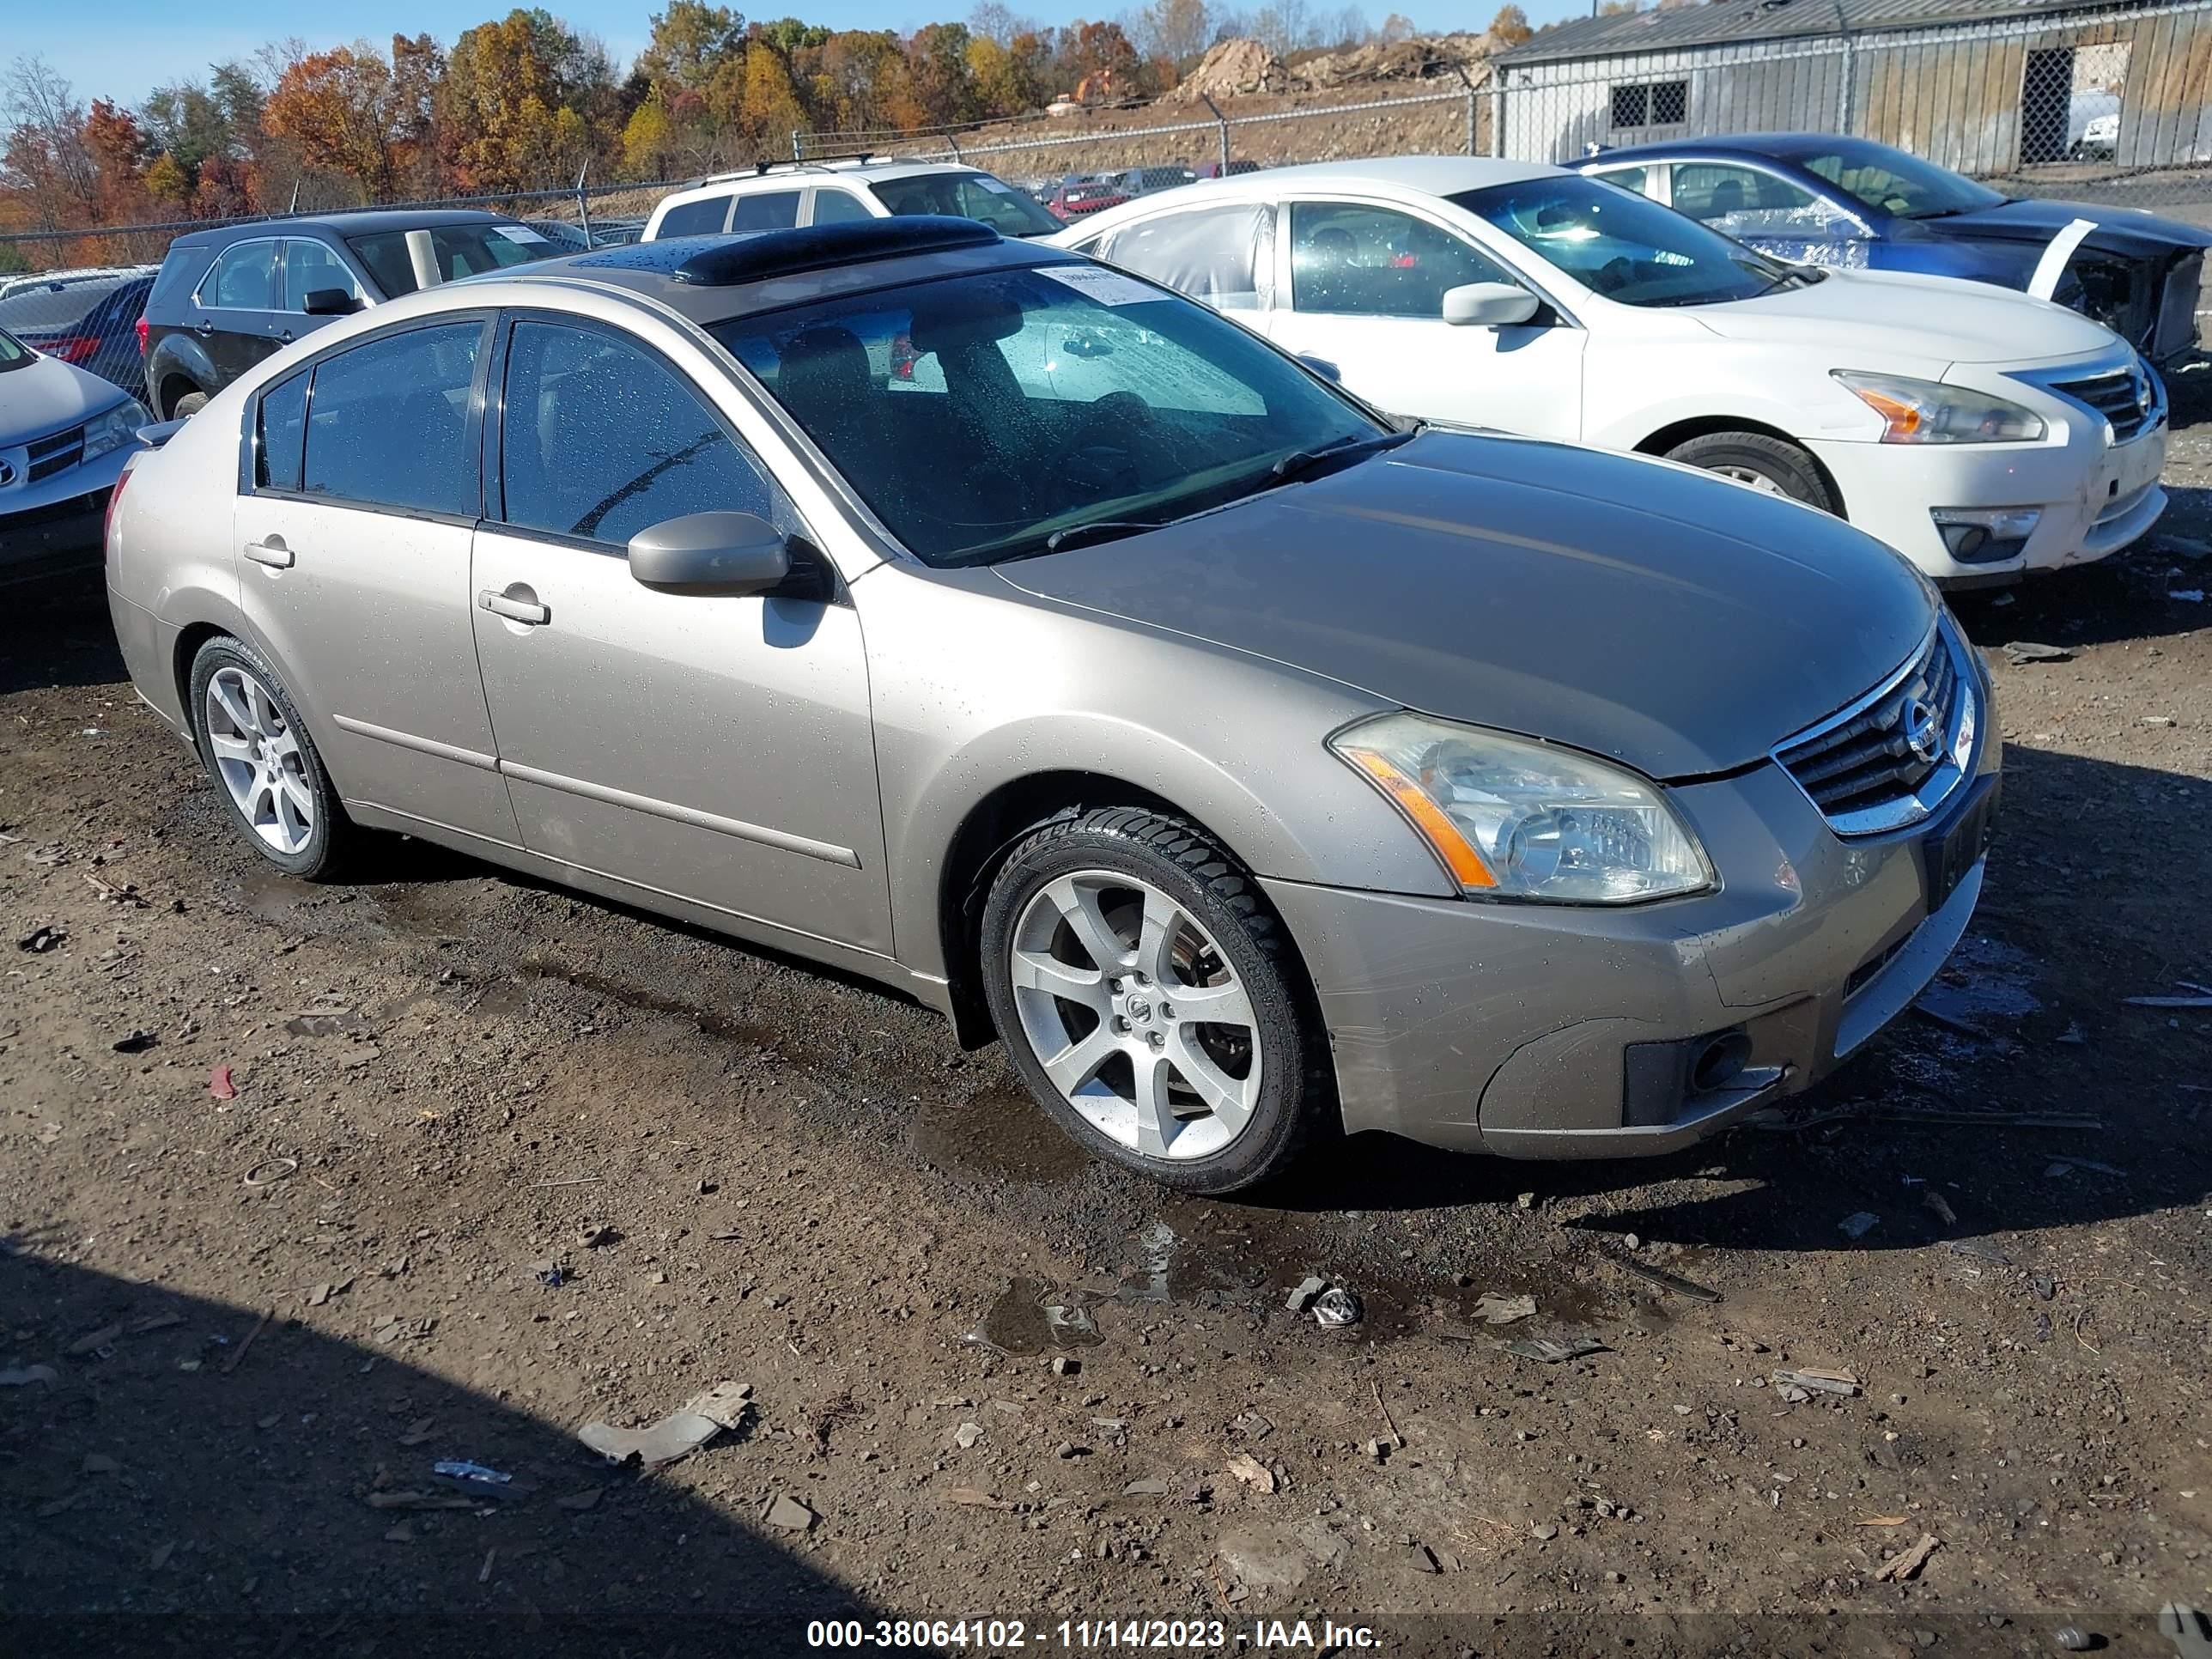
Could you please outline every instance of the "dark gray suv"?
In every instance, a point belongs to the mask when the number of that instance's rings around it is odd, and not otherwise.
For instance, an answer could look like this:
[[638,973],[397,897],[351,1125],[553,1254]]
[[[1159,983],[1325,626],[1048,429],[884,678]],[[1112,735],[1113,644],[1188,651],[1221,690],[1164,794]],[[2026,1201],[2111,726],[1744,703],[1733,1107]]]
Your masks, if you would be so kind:
[[418,289],[410,232],[427,233],[440,282],[528,263],[568,251],[529,225],[487,212],[453,210],[351,211],[240,224],[190,234],[172,243],[148,301],[145,313],[146,390],[155,415],[163,420],[191,415],[239,374],[329,319]]

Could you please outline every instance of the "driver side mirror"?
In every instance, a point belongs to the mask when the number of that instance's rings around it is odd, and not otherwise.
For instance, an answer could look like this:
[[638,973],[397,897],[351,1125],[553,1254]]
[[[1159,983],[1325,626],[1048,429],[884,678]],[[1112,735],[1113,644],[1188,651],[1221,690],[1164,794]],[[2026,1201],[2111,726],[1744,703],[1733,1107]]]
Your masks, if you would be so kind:
[[648,586],[732,595],[757,594],[775,587],[788,578],[793,565],[786,537],[757,514],[729,511],[711,511],[685,515],[650,526],[629,538],[627,552],[630,572],[635,580]]
[[303,301],[303,311],[306,315],[328,317],[352,314],[363,307],[361,300],[343,289],[327,288],[310,290]]
[[1442,297],[1442,319],[1447,325],[1498,327],[1526,324],[1536,315],[1540,303],[1535,295],[1510,283],[1478,283],[1457,286],[1446,291]]

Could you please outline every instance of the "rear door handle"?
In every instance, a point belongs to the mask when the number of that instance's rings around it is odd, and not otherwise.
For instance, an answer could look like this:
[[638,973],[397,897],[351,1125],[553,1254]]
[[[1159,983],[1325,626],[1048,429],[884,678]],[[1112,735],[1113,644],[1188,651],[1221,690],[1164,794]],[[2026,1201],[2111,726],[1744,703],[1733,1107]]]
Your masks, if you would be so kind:
[[477,601],[481,608],[512,621],[532,626],[544,625],[550,622],[550,609],[532,598],[527,599],[486,589],[479,592]]
[[290,568],[295,562],[295,556],[280,536],[272,536],[264,541],[246,544],[243,550],[246,556],[253,561],[275,568]]

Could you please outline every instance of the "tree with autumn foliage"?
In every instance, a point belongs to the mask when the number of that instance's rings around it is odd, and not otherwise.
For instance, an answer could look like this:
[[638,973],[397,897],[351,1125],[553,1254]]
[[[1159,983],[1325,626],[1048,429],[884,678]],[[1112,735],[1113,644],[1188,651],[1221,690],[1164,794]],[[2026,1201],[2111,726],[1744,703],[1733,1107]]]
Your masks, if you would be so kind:
[[434,95],[443,154],[454,183],[468,193],[532,189],[572,175],[597,154],[614,155],[618,144],[620,93],[605,49],[577,34],[543,9],[515,9],[503,19],[467,30],[456,40]]

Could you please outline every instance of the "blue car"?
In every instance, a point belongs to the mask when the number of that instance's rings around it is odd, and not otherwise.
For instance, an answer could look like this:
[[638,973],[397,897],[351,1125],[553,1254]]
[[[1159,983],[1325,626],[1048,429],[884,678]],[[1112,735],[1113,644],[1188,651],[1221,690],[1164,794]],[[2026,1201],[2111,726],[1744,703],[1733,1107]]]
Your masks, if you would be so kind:
[[1887,144],[1832,135],[1769,133],[1671,141],[1601,151],[1577,164],[1586,173],[1645,194],[1763,252],[1797,263],[1854,266],[1959,277],[2026,291],[2053,240],[2079,219],[2094,226],[2068,258],[2049,296],[2112,328],[2154,363],[2172,367],[2197,349],[2197,308],[2209,231],[2125,207],[2008,196]]

